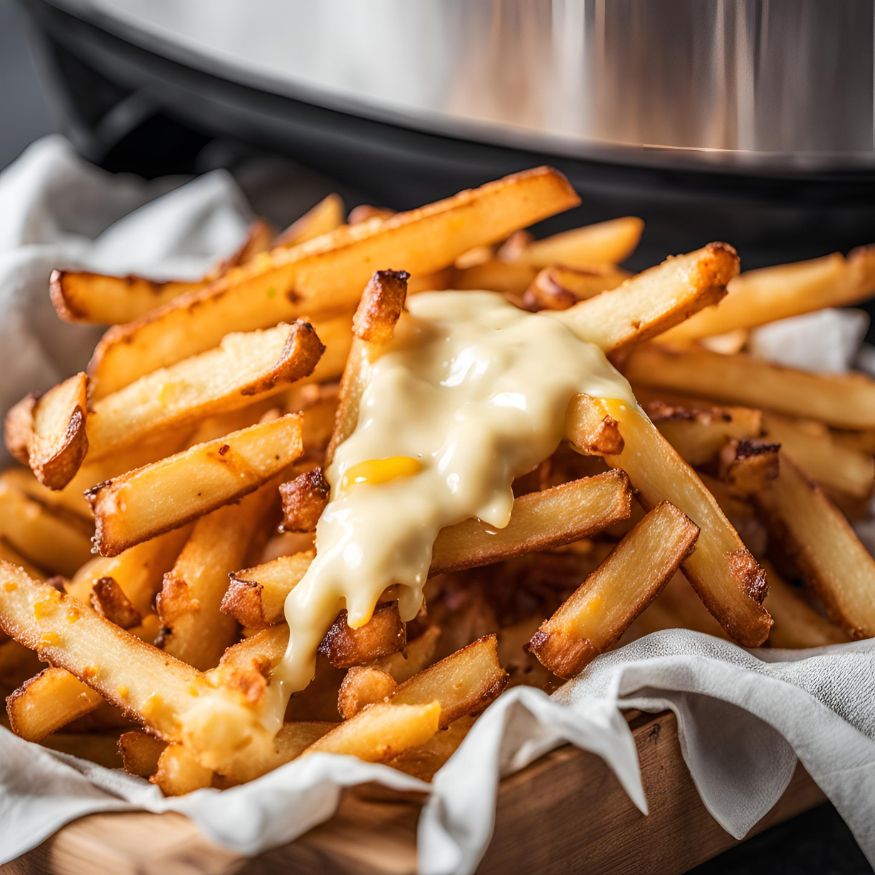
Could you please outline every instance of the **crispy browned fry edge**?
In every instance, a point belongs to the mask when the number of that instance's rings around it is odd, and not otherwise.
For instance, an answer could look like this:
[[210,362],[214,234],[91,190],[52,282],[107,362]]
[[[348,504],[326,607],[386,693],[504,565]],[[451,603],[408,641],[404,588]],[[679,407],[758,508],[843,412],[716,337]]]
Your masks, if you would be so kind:
[[565,310],[584,300],[617,287],[631,277],[627,272],[612,266],[596,266],[585,269],[579,269],[556,265],[541,269],[523,295],[523,302],[526,307],[535,310]]
[[583,301],[557,315],[583,340],[594,343],[607,352],[616,351],[651,338],[682,322],[692,314],[722,299],[726,294],[726,284],[738,273],[739,259],[734,249],[726,243],[711,243],[701,249],[668,259],[661,264],[634,276],[616,288]]
[[865,638],[875,635],[875,560],[861,542],[843,515],[817,486],[811,483],[789,457],[782,454],[778,478],[752,498],[774,542],[801,572],[806,583],[814,589],[823,601],[832,618],[854,638]]
[[610,646],[659,593],[694,547],[700,529],[673,504],[664,501],[654,507],[620,542],[616,548],[540,628],[531,639],[529,647],[543,665],[562,678],[573,678],[596,656]]
[[824,646],[848,641],[850,637],[840,628],[818,613],[795,587],[785,581],[769,563],[764,563],[769,584],[769,591],[765,604],[776,621],[769,638],[769,644],[773,647],[793,649]]
[[90,604],[95,611],[123,629],[128,629],[139,624],[142,617],[113,577],[101,577],[94,584],[90,598]]
[[330,193],[312,207],[275,238],[274,245],[285,247],[298,245],[332,231],[341,226],[343,222],[344,203],[342,198],[336,193]]
[[348,671],[341,685],[338,695],[338,710],[343,719],[350,719],[365,707],[385,700],[395,691],[397,684],[392,675],[374,666],[354,665]]
[[281,497],[283,514],[282,530],[294,532],[315,532],[316,524],[329,499],[330,487],[320,467],[300,474],[292,480],[279,485],[279,492]]
[[218,509],[197,521],[190,537],[171,570],[164,575],[162,588],[156,599],[156,606],[162,626],[160,646],[170,654],[199,669],[206,670],[217,665],[224,651],[237,637],[237,624],[233,618],[219,610],[228,584],[228,575],[245,561],[251,545],[275,503],[277,481],[273,479],[238,503]]
[[[228,335],[219,348],[146,376],[113,394],[96,402],[88,421],[88,435],[91,460],[131,445],[155,433],[195,423],[209,415],[227,413],[246,407],[283,389],[313,372],[325,348],[311,324],[298,322],[290,326],[281,325],[266,331]],[[241,373],[241,357],[248,359]]]
[[729,441],[757,438],[762,432],[762,412],[748,408],[730,407],[693,407],[674,405],[659,400],[643,401],[642,406],[650,419],[679,454],[692,466],[704,465],[714,460]]
[[718,462],[718,475],[736,494],[746,496],[759,491],[778,476],[780,445],[763,440],[753,439],[734,440],[727,443],[720,452]]
[[[530,241],[516,253],[516,258],[539,268],[559,264],[574,268],[586,268],[592,265],[616,264],[628,257],[638,244],[644,228],[644,221],[636,217],[625,217],[576,228],[537,240]],[[502,255],[506,257],[513,254],[503,250]]]
[[347,612],[342,610],[324,637],[319,648],[319,653],[326,656],[331,665],[337,668],[348,668],[388,656],[401,650],[406,645],[406,628],[399,615],[396,602],[378,605],[369,622],[358,628],[348,627],[346,620]]
[[38,480],[50,489],[59,490],[68,484],[80,466],[88,448],[88,439],[86,435],[87,376],[81,371],[41,395],[29,395],[11,409],[6,416],[4,431],[7,447],[13,456],[30,467]]
[[678,455],[644,414],[622,402],[591,399],[602,411],[617,419],[625,442],[624,450],[619,454],[606,457],[609,465],[626,471],[644,505],[651,507],[664,500],[670,501],[686,514],[701,530],[696,549],[684,564],[684,571],[707,607],[734,639],[745,646],[758,646],[767,638],[772,619],[761,604],[767,589],[764,573],[718,506],[717,502],[690,466]]
[[673,340],[689,340],[756,326],[823,308],[845,305],[867,298],[875,292],[875,246],[865,246],[852,251],[846,259],[838,253],[807,261],[779,265],[743,273],[730,284],[728,297],[719,307],[699,314],[672,330],[667,337]]
[[377,221],[338,230],[290,250],[275,250],[252,265],[234,269],[204,291],[188,294],[125,326],[114,326],[99,343],[89,367],[95,398],[122,387],[144,374],[216,346],[230,325],[244,332],[307,314],[350,312],[356,307],[360,292],[375,267],[393,253],[412,274],[428,273],[451,264],[457,256],[475,246],[498,241],[515,229],[576,205],[579,200],[562,174],[548,168],[534,168],[408,213],[400,213],[383,222]]
[[261,423],[202,444],[94,487],[87,495],[95,517],[94,545],[103,556],[113,556],[138,543],[178,527],[227,503],[238,500],[279,474],[299,456],[302,449],[300,416],[288,414],[275,420]]
[[353,318],[353,333],[359,339],[365,342],[379,345],[387,343],[392,337],[395,326],[405,306],[409,274],[405,271],[381,270],[374,273],[364,290],[358,307]]
[[737,404],[818,420],[843,428],[864,429],[875,427],[875,381],[862,374],[818,374],[781,366],[743,354],[725,355],[701,349],[669,349],[653,345],[645,345],[632,350],[624,364],[624,371],[632,383]]
[[141,730],[132,730],[123,733],[119,736],[118,743],[119,752],[122,758],[123,768],[127,773],[149,779],[157,769],[160,756],[166,746],[166,742]]
[[578,452],[585,455],[615,455],[623,451],[623,439],[617,421],[592,404],[586,396],[575,396],[570,403],[566,419],[566,436]]
[[[548,549],[576,541],[628,517],[631,512],[631,493],[628,480],[622,472],[614,471],[571,482],[549,489],[519,497],[515,500],[510,522],[505,529],[495,530],[473,519],[442,530],[434,545],[431,574],[474,567],[536,550]],[[298,582],[308,566],[312,554],[298,554],[292,557],[285,557],[233,574],[222,607],[248,628],[259,628],[280,621],[285,597]]]

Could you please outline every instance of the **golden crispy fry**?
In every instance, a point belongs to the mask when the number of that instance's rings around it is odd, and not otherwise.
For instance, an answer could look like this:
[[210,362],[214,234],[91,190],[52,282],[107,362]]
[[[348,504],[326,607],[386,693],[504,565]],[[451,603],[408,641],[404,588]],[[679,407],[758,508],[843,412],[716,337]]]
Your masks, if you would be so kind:
[[744,496],[753,494],[764,488],[778,476],[780,445],[762,440],[733,440],[726,444],[721,451],[718,460],[718,470],[720,479],[727,484],[733,493]]
[[659,593],[694,547],[700,530],[686,515],[669,502],[661,502],[642,519],[609,556],[538,630],[532,638],[529,646],[541,663],[562,679],[574,677],[594,658],[619,638],[628,626]]
[[575,205],[579,200],[563,176],[552,169],[539,168],[494,182],[411,212],[398,214],[384,222],[376,221],[338,230],[290,250],[276,250],[232,271],[204,291],[188,294],[132,323],[109,330],[98,346],[88,368],[96,398],[118,389],[148,373],[214,347],[233,325],[239,332],[262,328],[306,314],[353,312],[361,290],[377,265],[401,264],[414,275],[431,272],[452,264],[455,258],[474,247],[500,240],[513,230]]
[[587,397],[580,395],[571,400],[566,419],[566,436],[579,454],[600,456],[617,454],[623,451],[623,439],[616,421],[604,413],[597,405],[593,405]]
[[240,499],[280,473],[299,456],[302,448],[300,418],[292,413],[272,421],[264,422],[205,443],[97,486],[88,492],[96,523],[94,542],[101,555],[114,556],[133,545],[180,526],[223,505]]
[[462,742],[473,725],[474,718],[466,716],[458,719],[444,730],[437,732],[426,744],[408,750],[388,762],[391,766],[424,781],[431,782],[438,770],[446,763]]
[[159,759],[167,743],[141,730],[133,730],[122,733],[118,740],[118,746],[124,769],[127,773],[148,779],[154,774],[158,767]]
[[202,765],[191,751],[180,743],[169,743],[159,755],[158,766],[150,781],[158,786],[166,796],[176,796],[185,794],[212,785],[213,770]]
[[349,719],[361,711],[364,707],[384,701],[395,691],[397,684],[392,675],[374,666],[356,665],[349,669],[341,685],[338,696],[338,710],[343,719]]
[[314,532],[317,522],[328,501],[330,493],[330,486],[325,478],[321,468],[315,468],[300,474],[292,480],[281,484],[279,490],[282,502],[283,516],[283,530],[293,532]]
[[642,405],[649,418],[673,447],[690,465],[699,466],[714,460],[729,441],[756,438],[762,433],[762,411],[738,407],[714,407],[704,408],[675,406],[659,401],[649,401]]
[[541,269],[524,294],[523,301],[527,308],[535,310],[565,310],[584,300],[617,287],[631,277],[627,272],[609,265],[584,269],[578,269],[557,265]]
[[766,437],[780,444],[783,453],[791,458],[814,481],[827,488],[859,498],[866,498],[872,493],[875,474],[875,461],[871,454],[849,447],[822,423],[810,420],[796,420],[768,412],[764,417],[764,428]]
[[730,284],[729,295],[718,307],[699,313],[667,334],[666,340],[688,340],[720,334],[742,328],[748,328],[824,308],[840,306],[860,301],[875,293],[875,247],[867,246],[855,250],[846,258],[837,253],[813,260],[781,265],[743,273]]
[[102,577],[97,580],[92,589],[90,600],[91,607],[98,613],[122,628],[128,629],[141,623],[142,617],[113,577]]
[[844,517],[819,488],[809,481],[790,458],[782,454],[779,477],[753,498],[773,540],[800,571],[806,583],[812,587],[823,601],[833,619],[855,639],[875,636],[875,560],[860,541]]
[[274,504],[276,496],[276,481],[270,481],[238,503],[220,508],[199,519],[172,569],[164,576],[163,587],[155,602],[162,625],[161,646],[165,651],[199,669],[206,670],[217,665],[223,652],[235,640],[237,629],[236,620],[218,610],[228,585],[228,575],[245,561],[251,544]]
[[62,489],[75,475],[88,449],[88,440],[86,434],[87,378],[81,371],[39,396],[29,395],[13,408],[6,417],[5,432],[7,446],[12,454],[25,464],[29,465],[38,480],[51,489]]
[[823,646],[847,641],[848,637],[842,630],[814,610],[799,592],[792,586],[781,578],[772,566],[766,562],[765,566],[769,585],[769,590],[765,604],[776,622],[768,639],[771,646],[792,649]]
[[391,702],[370,706],[351,719],[340,724],[306,749],[304,755],[316,753],[330,753],[354,756],[368,762],[384,762],[411,748],[424,744],[438,731],[441,707],[438,701],[425,704],[395,704]]
[[354,629],[348,626],[346,620],[346,611],[341,611],[321,642],[319,652],[326,657],[331,665],[337,668],[345,668],[370,662],[400,651],[406,644],[405,624],[400,619],[396,602],[379,605],[368,622],[362,626]]
[[723,355],[700,349],[672,350],[649,345],[635,348],[625,362],[624,371],[632,383],[709,398],[729,403],[771,410],[791,416],[820,420],[841,428],[866,429],[875,427],[875,381],[861,374],[817,374],[785,367],[744,355]]
[[409,274],[404,271],[383,270],[375,272],[366,286],[353,319],[353,333],[360,341],[381,345],[389,342],[393,335],[395,326],[405,306]]
[[618,350],[651,338],[682,322],[692,314],[719,301],[726,293],[726,285],[738,272],[739,259],[734,249],[726,243],[712,243],[694,252],[668,259],[660,265],[634,276],[615,289],[581,302],[558,315],[582,340],[594,343],[607,352]]
[[95,403],[87,425],[92,460],[130,445],[151,434],[192,423],[205,416],[239,409],[278,391],[312,372],[324,348],[312,327],[306,323],[296,323],[292,326],[281,325],[269,330],[226,336],[219,348],[154,373]]
[[304,575],[314,555],[312,551],[306,551],[289,556],[282,556],[255,567],[234,572],[230,576],[230,584],[222,602],[221,610],[234,617],[246,628],[260,629],[278,622],[282,619],[285,597]]
[[337,193],[331,193],[325,197],[277,236],[274,245],[282,247],[288,247],[295,246],[335,230],[344,224],[344,204],[342,198]]
[[624,217],[567,231],[532,242],[518,254],[518,260],[539,268],[555,265],[562,265],[573,268],[586,268],[593,265],[616,264],[627,258],[637,246],[644,228],[644,221],[634,217]]
[[74,516],[57,512],[13,486],[6,480],[0,480],[0,534],[16,552],[24,556],[29,561],[51,572],[69,576],[92,557],[87,526]]
[[403,650],[375,661],[373,667],[388,674],[398,683],[403,683],[428,666],[434,657],[441,630],[438,626],[429,626],[425,631],[413,640],[408,642]]
[[625,443],[623,453],[607,457],[608,464],[626,471],[644,504],[651,507],[664,500],[671,501],[702,530],[695,551],[684,563],[684,571],[708,608],[735,640],[746,646],[758,646],[767,636],[772,621],[761,603],[767,589],[764,574],[697,475],[672,448],[647,417],[621,402],[594,400],[604,412],[618,420]]

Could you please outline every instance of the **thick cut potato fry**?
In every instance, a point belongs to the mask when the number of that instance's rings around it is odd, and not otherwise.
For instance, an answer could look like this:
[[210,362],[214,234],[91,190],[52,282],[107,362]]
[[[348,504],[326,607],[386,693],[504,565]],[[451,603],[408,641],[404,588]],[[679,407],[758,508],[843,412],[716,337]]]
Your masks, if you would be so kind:
[[272,234],[269,224],[264,219],[256,219],[248,228],[246,238],[237,250],[218,264],[214,270],[199,280],[155,280],[133,275],[115,276],[83,271],[54,270],[50,278],[50,296],[57,314],[66,321],[105,324],[125,323],[138,318],[183,294],[202,290],[234,266],[245,263],[269,248]]
[[319,652],[326,657],[331,665],[337,668],[347,668],[385,657],[402,650],[406,643],[405,626],[398,613],[397,604],[393,602],[379,605],[368,622],[362,626],[354,629],[348,626],[346,611],[342,611],[327,632],[320,645]]
[[693,470],[673,449],[646,416],[621,402],[593,400],[603,411],[618,421],[625,443],[623,453],[607,457],[608,464],[626,471],[644,504],[651,507],[665,500],[672,502],[701,529],[695,552],[684,563],[684,571],[707,607],[734,639],[745,646],[758,646],[767,638],[772,619],[761,603],[767,589],[764,573],[720,509],[716,501]]
[[651,338],[682,322],[692,314],[720,301],[726,295],[726,285],[738,272],[739,259],[734,249],[726,243],[713,243],[694,252],[668,259],[660,265],[634,276],[616,288],[581,302],[557,315],[583,340],[598,345],[606,352],[616,351]]
[[731,441],[724,446],[719,455],[718,464],[719,478],[728,485],[731,491],[738,495],[747,496],[757,492],[764,488],[778,476],[780,445],[762,440],[751,440]]
[[368,706],[384,701],[395,691],[397,684],[394,678],[388,673],[372,666],[356,665],[349,669],[341,685],[338,695],[338,710],[344,720],[349,719]]
[[[434,544],[431,574],[475,567],[536,550],[545,550],[577,541],[628,517],[631,512],[631,493],[628,480],[621,472],[606,472],[594,477],[586,478],[516,498],[508,527],[496,530],[476,520],[469,520],[443,530]],[[311,557],[308,553],[285,557],[234,574],[222,607],[248,628],[259,628],[280,621],[285,598],[304,573]]]
[[425,743],[438,731],[441,707],[438,701],[416,705],[387,703],[370,706],[353,718],[340,724],[306,749],[302,754],[329,753],[354,756],[367,762],[384,762],[411,748],[417,747]]
[[277,482],[272,480],[236,504],[220,508],[197,521],[191,535],[173,567],[164,577],[163,586],[156,603],[162,625],[161,646],[165,651],[199,669],[205,670],[216,666],[223,653],[236,637],[237,625],[234,619],[218,610],[228,586],[228,575],[244,562],[251,544],[275,502]]
[[594,658],[609,647],[660,592],[694,548],[700,530],[686,515],[669,502],[662,502],[647,514],[623,539],[610,555],[536,632],[528,645],[543,665],[561,678],[575,677]]
[[405,306],[409,275],[406,271],[383,270],[375,272],[366,286],[353,319],[353,333],[359,340],[379,346],[388,343],[392,338],[396,324]]
[[577,452],[586,455],[615,455],[623,451],[623,439],[616,421],[604,413],[597,405],[593,405],[587,396],[576,396],[570,403],[566,418],[566,436]]
[[875,427],[875,381],[861,374],[818,374],[785,367],[744,355],[724,355],[700,349],[671,350],[649,345],[633,349],[624,365],[624,372],[632,384],[668,390],[740,405],[771,410],[791,416],[819,420],[841,428],[866,429]]
[[68,484],[80,466],[88,448],[86,429],[87,391],[87,376],[82,371],[39,396],[29,395],[7,414],[5,425],[6,444],[12,454],[29,466],[38,480],[50,489],[59,490]]
[[260,423],[190,449],[97,486],[87,494],[95,516],[96,526],[94,542],[101,555],[113,556],[138,543],[178,527],[227,503],[238,500],[279,474],[299,456],[302,450],[300,416],[288,414],[278,419]]
[[119,737],[118,746],[124,769],[127,773],[148,779],[154,774],[158,767],[159,759],[167,743],[141,730],[133,730],[122,733]]
[[502,293],[512,300],[522,303],[525,292],[533,282],[537,274],[537,269],[529,265],[515,262],[507,262],[494,258],[482,263],[463,268],[455,268],[448,280],[448,287],[459,290],[487,290]]
[[526,291],[523,300],[526,307],[535,310],[565,310],[582,301],[601,293],[615,288],[630,278],[630,274],[612,266],[602,266],[585,269],[578,269],[555,265],[541,270]]
[[213,778],[213,770],[202,765],[191,751],[180,743],[170,743],[161,752],[155,773],[150,777],[150,781],[158,786],[166,796],[177,796],[210,786]]
[[847,258],[837,253],[813,260],[776,266],[743,273],[730,283],[728,296],[715,308],[700,312],[665,335],[665,340],[686,341],[757,326],[820,309],[851,304],[875,294],[875,246],[867,246],[853,251]]
[[281,325],[269,330],[226,336],[217,350],[194,357],[170,368],[156,372],[95,403],[88,424],[88,437],[92,459],[131,445],[152,434],[192,423],[205,416],[245,407],[262,398],[283,390],[290,384],[311,374],[324,349],[312,326],[306,323],[296,323],[292,326]]
[[99,343],[88,369],[96,398],[117,390],[149,372],[213,348],[232,326],[239,332],[262,328],[306,314],[353,312],[362,289],[376,266],[401,265],[416,276],[450,266],[458,256],[474,247],[499,241],[515,230],[576,205],[579,200],[563,175],[546,167],[516,174],[411,212],[338,230],[287,251],[276,250],[234,270],[203,291],[186,295],[131,324],[113,327]]
[[139,624],[143,618],[133,605],[115,579],[111,577],[104,577],[97,580],[91,592],[90,604],[95,611],[122,628],[128,629]]
[[57,512],[4,480],[0,480],[0,534],[15,551],[34,564],[51,572],[69,576],[91,558],[91,549],[86,525],[77,517]]
[[860,541],[846,519],[817,486],[812,484],[789,457],[782,455],[779,476],[769,487],[756,494],[753,499],[774,541],[800,571],[806,583],[812,587],[823,601],[833,619],[855,639],[875,636],[875,560]]
[[642,405],[649,418],[673,447],[690,465],[697,466],[704,465],[714,460],[729,441],[757,438],[762,432],[762,412],[748,408],[726,407],[696,408],[675,406],[659,401],[650,401]]
[[337,193],[331,193],[320,201],[276,237],[274,245],[284,247],[296,246],[335,230],[344,224],[344,206],[343,199]]
[[644,228],[644,221],[635,217],[624,217],[567,231],[532,242],[517,256],[518,260],[539,268],[555,265],[561,265],[573,268],[583,268],[604,264],[617,264],[627,258],[637,246]]
[[300,474],[291,481],[280,484],[279,491],[282,500],[283,518],[282,526],[284,531],[293,532],[315,532],[316,524],[328,501],[330,493],[330,487],[320,467]]
[[830,490],[834,490],[858,498],[866,498],[872,493],[875,476],[875,461],[871,453],[862,452],[846,445],[821,423],[810,420],[796,420],[768,412],[764,417],[765,436],[781,445],[782,453],[790,457],[811,479]]
[[794,587],[781,578],[772,566],[766,562],[765,566],[770,590],[764,603],[776,621],[769,638],[769,644],[773,647],[793,649],[824,646],[847,641],[848,637],[841,629],[819,614]]

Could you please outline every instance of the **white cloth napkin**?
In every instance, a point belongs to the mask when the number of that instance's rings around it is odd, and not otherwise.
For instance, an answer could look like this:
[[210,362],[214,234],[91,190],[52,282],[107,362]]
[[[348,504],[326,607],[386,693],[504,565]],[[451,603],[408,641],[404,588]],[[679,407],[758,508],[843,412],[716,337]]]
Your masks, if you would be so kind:
[[[721,640],[682,629],[657,633],[598,658],[584,675],[550,696],[530,687],[507,691],[485,713],[430,787],[391,768],[323,754],[292,763],[250,784],[222,792],[205,789],[178,799],[164,799],[156,788],[139,779],[33,745],[0,729],[0,863],[15,859],[73,819],[92,812],[137,809],[186,813],[212,840],[248,855],[291,840],[332,815],[343,788],[372,780],[397,789],[418,789],[430,793],[419,823],[419,868],[426,875],[473,872],[485,849],[493,827],[495,790],[499,779],[566,741],[602,756],[637,806],[647,811],[634,743],[621,709],[673,710],[678,718],[682,753],[706,807],[726,830],[739,839],[773,806],[788,784],[798,758],[837,807],[871,862],[875,853],[875,640],[806,651],[744,650]],[[230,176],[218,172],[181,186],[108,176],[78,161],[65,141],[55,138],[38,143],[0,177],[0,364],[5,374],[0,401],[5,407],[33,388],[43,388],[86,361],[94,332],[58,322],[47,303],[47,277],[54,266],[81,265],[97,269],[195,276],[238,245],[249,214]]]

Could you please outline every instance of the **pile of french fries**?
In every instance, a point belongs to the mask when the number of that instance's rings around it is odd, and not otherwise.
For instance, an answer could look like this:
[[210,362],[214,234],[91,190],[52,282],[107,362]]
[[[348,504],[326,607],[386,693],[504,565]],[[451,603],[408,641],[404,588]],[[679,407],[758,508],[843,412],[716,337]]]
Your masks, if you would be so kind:
[[[717,242],[632,276],[618,266],[634,249],[644,228],[640,219],[623,218],[537,240],[523,229],[579,202],[562,175],[541,167],[403,214],[364,206],[346,214],[333,194],[277,236],[260,220],[241,249],[199,282],[166,282],[57,270],[51,279],[51,298],[61,319],[109,325],[86,370],[16,405],[5,418],[5,444],[21,464],[0,474],[0,678],[6,687],[9,727],[21,737],[148,778],[168,794],[238,785],[313,751],[349,754],[430,779],[459,745],[476,717],[510,683],[551,689],[609,648],[660,629],[682,627],[730,638],[745,646],[810,647],[875,635],[875,563],[848,522],[868,514],[875,467],[875,381],[861,375],[819,375],[776,366],[744,352],[751,329],[779,319],[863,300],[875,292],[875,247],[741,274],[733,247]],[[430,289],[488,289],[529,310],[561,310],[578,336],[601,347],[630,380],[643,409],[579,394],[569,407],[564,443],[535,470],[517,480],[511,524],[497,532],[474,518],[443,530],[435,543],[426,606],[413,622],[402,623],[391,586],[366,626],[351,629],[342,610],[322,642],[315,682],[292,697],[281,724],[264,720],[277,693],[270,677],[289,643],[282,605],[314,557],[313,531],[330,492],[322,470],[357,422],[363,357],[389,341],[407,295]]]

